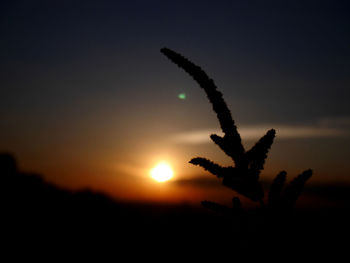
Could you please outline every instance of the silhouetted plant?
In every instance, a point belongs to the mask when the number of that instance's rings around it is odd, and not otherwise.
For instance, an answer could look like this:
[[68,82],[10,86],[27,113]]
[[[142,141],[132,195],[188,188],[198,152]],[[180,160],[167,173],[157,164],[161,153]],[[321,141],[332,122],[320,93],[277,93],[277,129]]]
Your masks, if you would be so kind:
[[284,184],[285,184],[286,176],[287,173],[285,171],[281,171],[276,177],[272,183],[270,187],[270,189],[268,199],[268,203],[270,207],[278,207],[280,204],[281,196]]
[[[250,150],[246,151],[242,145],[241,138],[234,121],[220,91],[218,91],[214,81],[208,77],[206,73],[199,67],[183,56],[167,48],[162,48],[161,52],[173,62],[188,73],[199,85],[205,92],[217,116],[224,135],[223,137],[213,134],[209,137],[234,161],[234,166],[224,167],[205,158],[199,157],[194,158],[189,162],[195,165],[199,165],[222,180],[223,184],[255,202],[259,202],[262,208],[268,207],[270,211],[273,210],[289,209],[293,207],[305,184],[312,174],[312,170],[306,170],[292,181],[283,192],[283,188],[286,178],[286,172],[280,172],[272,184],[269,193],[267,207],[264,203],[264,193],[262,185],[259,180],[259,176],[264,167],[265,160],[275,137],[275,129],[269,130]],[[218,212],[225,213],[237,213],[242,211],[241,203],[238,197],[233,198],[233,209],[213,202],[207,201],[202,202],[203,206]]]

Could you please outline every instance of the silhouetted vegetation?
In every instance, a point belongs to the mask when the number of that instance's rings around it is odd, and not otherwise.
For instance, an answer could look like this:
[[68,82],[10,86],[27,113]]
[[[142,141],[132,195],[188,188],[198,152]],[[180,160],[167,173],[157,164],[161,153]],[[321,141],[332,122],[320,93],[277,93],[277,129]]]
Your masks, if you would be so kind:
[[[271,185],[268,197],[267,204],[265,204],[263,187],[260,180],[260,173],[264,168],[265,160],[273,142],[276,134],[274,129],[269,130],[251,149],[246,151],[242,143],[241,138],[234,121],[220,91],[218,91],[214,81],[208,77],[206,73],[199,67],[183,56],[167,48],[164,48],[160,51],[173,62],[188,73],[199,85],[205,92],[219,121],[224,136],[222,137],[215,134],[209,135],[213,142],[220,147],[223,152],[233,160],[235,166],[224,167],[205,158],[199,157],[193,158],[189,163],[200,166],[222,180],[223,185],[232,189],[241,195],[246,197],[255,202],[259,202],[260,206],[256,211],[250,212],[250,215],[261,217],[262,223],[272,217],[279,213],[291,212],[306,182],[312,175],[312,170],[307,170],[303,172],[293,180],[284,188],[287,173],[283,171],[279,173]],[[209,201],[203,201],[202,205],[207,208],[228,215],[242,216],[246,219],[247,213],[244,214],[239,197],[233,197],[233,207],[231,208]],[[251,224],[246,227],[252,228]]]
[[[232,200],[232,208],[210,201],[202,201],[203,206],[224,216],[221,222],[227,239],[234,239],[236,243],[231,243],[230,250],[235,257],[235,251],[244,247],[245,255],[257,255],[260,259],[261,255],[276,255],[282,252],[300,255],[306,252],[314,256],[321,250],[336,252],[343,255],[344,247],[343,243],[335,240],[340,240],[338,235],[346,237],[349,232],[349,227],[346,221],[349,217],[349,192],[343,189],[337,194],[333,187],[312,187],[308,189],[321,195],[327,192],[332,193],[336,201],[341,201],[344,210],[328,210],[324,208],[318,209],[310,207],[306,209],[295,209],[295,205],[304,188],[305,183],[312,177],[312,170],[305,170],[288,184],[285,183],[287,174],[284,170],[279,173],[270,185],[267,198],[264,199],[266,186],[265,181],[260,181],[260,174],[264,167],[265,161],[276,134],[274,129],[269,130],[250,150],[245,150],[235,123],[221,93],[217,88],[214,83],[200,67],[181,55],[167,48],[162,48],[161,52],[167,57],[191,76],[205,92],[219,121],[224,137],[215,134],[209,135],[213,142],[234,162],[234,166],[224,167],[212,161],[202,157],[193,158],[189,163],[200,166],[222,180],[223,185],[230,188],[239,194],[259,204],[255,209],[244,209],[239,198],[235,195]],[[225,244],[224,239],[214,240],[221,244]],[[324,200],[333,198],[327,195]]]

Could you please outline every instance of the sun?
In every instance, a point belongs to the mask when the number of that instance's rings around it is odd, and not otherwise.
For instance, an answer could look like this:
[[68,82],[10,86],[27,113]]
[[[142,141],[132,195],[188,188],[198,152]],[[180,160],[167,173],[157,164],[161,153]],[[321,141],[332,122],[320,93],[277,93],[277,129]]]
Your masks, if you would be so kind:
[[168,163],[164,162],[160,162],[162,163],[158,163],[155,167],[151,169],[150,173],[152,178],[156,180],[158,182],[164,182],[170,180],[173,176],[173,171],[171,167]]

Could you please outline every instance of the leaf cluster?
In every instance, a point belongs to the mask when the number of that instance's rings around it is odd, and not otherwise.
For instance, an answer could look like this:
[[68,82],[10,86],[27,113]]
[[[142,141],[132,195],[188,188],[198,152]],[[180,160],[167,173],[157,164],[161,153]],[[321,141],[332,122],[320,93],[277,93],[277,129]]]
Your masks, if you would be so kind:
[[[190,160],[191,164],[200,166],[222,180],[223,185],[252,200],[260,203],[262,207],[265,207],[264,201],[264,193],[262,185],[259,179],[260,174],[263,169],[267,156],[275,137],[276,133],[274,129],[267,131],[265,135],[261,137],[251,149],[245,150],[241,138],[234,121],[221,92],[217,88],[213,80],[206,74],[204,70],[180,54],[167,48],[162,48],[161,51],[164,55],[190,75],[199,85],[205,92],[219,121],[224,137],[213,133],[210,137],[215,144],[228,156],[233,160],[233,166],[224,167],[212,161],[202,157],[197,157]],[[312,174],[312,170],[306,170],[292,181],[290,184],[284,188],[287,173],[283,171],[279,173],[273,182],[269,191],[267,207],[271,209],[288,209],[293,207],[305,184]],[[210,201],[203,201],[202,205],[218,212],[236,211],[241,211],[241,205],[238,197],[233,198],[233,208],[228,208]]]

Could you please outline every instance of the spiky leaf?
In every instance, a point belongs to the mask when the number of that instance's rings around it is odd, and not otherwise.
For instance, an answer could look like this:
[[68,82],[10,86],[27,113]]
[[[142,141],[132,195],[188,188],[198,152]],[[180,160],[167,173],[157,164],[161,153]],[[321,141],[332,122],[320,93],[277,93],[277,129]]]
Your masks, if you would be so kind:
[[232,159],[237,167],[243,167],[244,163],[244,162],[241,161],[245,160],[241,157],[237,157],[241,155],[239,155],[236,150],[236,146],[235,142],[233,138],[227,135],[226,135],[223,137],[221,137],[215,134],[212,134],[210,137],[216,145],[217,144],[225,153],[225,154],[232,158]]
[[283,203],[286,209],[287,208],[293,208],[298,198],[301,193],[306,182],[306,181],[310,179],[312,175],[312,170],[310,169],[305,171],[299,175],[293,180],[292,180],[286,188],[284,192],[283,199]]
[[275,207],[280,205],[280,201],[281,197],[282,189],[284,185],[286,178],[287,173],[285,171],[281,171],[276,177],[272,183],[270,187],[268,198],[268,205],[271,207]]
[[198,157],[191,159],[189,163],[196,165],[198,165],[202,167],[206,170],[220,178],[224,176],[224,168],[217,164],[205,158]]
[[271,129],[250,149],[252,150],[247,151],[246,156],[246,160],[248,164],[251,173],[249,173],[257,179],[260,173],[260,172],[264,167],[265,159],[267,158],[267,154],[273,142],[275,135],[275,130]]

